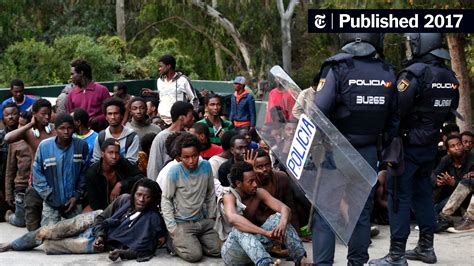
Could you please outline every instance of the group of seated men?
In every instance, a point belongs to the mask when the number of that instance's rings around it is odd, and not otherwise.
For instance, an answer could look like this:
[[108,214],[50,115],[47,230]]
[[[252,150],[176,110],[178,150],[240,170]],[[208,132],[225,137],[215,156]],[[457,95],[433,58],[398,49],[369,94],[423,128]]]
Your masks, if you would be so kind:
[[[252,263],[259,265],[276,264],[269,252],[276,247],[286,250],[288,256],[299,265],[309,264],[299,233],[301,214],[296,213],[296,189],[286,174],[275,170],[269,153],[250,140],[248,128],[238,129],[230,122],[220,117],[221,96],[210,94],[206,100],[206,108],[212,104],[214,109],[201,119],[195,117],[194,107],[188,102],[176,101],[170,109],[172,124],[162,129],[147,119],[147,105],[145,100],[135,96],[126,103],[116,96],[103,101],[102,110],[108,126],[98,133],[90,128],[89,112],[78,107],[70,113],[64,112],[53,113],[51,103],[45,99],[39,99],[31,103],[31,111],[24,110],[14,102],[3,104],[2,148],[6,148],[5,195],[5,201],[9,206],[4,216],[6,222],[19,227],[26,227],[29,232],[19,238],[0,246],[0,251],[15,250],[30,250],[42,244],[45,252],[49,254],[110,252],[109,259],[134,259],[145,262],[153,256],[157,247],[166,245],[170,252],[189,262],[200,261],[203,255],[220,257],[228,264]],[[215,127],[216,120],[221,128]]]

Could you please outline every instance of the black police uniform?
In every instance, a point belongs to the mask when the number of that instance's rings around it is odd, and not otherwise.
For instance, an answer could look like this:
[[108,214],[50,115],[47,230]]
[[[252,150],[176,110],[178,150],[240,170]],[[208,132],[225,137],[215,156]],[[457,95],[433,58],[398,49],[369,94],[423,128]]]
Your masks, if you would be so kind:
[[[397,101],[396,76],[392,67],[382,60],[371,56],[357,57],[350,54],[338,54],[328,59],[323,65],[315,99],[315,103],[374,169],[376,169],[377,159],[377,152],[376,145],[379,135],[384,132],[388,133],[392,138],[398,132],[399,118],[397,108]],[[349,242],[347,260],[352,264],[362,264],[368,261],[368,248],[370,240],[370,211],[373,200],[374,189],[372,190],[365,205]],[[335,236],[329,226],[316,211],[312,226],[313,240],[313,262],[317,265],[334,264]]]
[[[393,195],[393,188],[394,178],[397,178],[397,197],[388,196],[391,239],[395,241],[405,243],[410,233],[410,209],[414,209],[421,235],[433,235],[435,223],[435,214],[432,196],[432,185],[430,181],[430,175],[433,170],[440,130],[444,122],[454,118],[453,112],[458,107],[459,97],[458,87],[459,83],[452,71],[444,66],[440,60],[434,58],[430,61],[412,63],[400,73],[398,80],[399,102],[401,117],[401,131],[404,142],[404,152],[405,172],[400,176],[396,177],[388,176],[388,192]],[[393,207],[395,199],[398,204],[397,211]]]

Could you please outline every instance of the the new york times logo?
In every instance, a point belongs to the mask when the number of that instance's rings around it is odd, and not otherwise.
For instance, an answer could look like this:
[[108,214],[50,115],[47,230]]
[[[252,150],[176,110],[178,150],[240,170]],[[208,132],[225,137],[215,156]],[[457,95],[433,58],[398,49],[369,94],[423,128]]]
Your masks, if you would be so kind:
[[313,32],[401,32],[474,32],[474,27],[468,27],[474,23],[474,10],[468,10],[405,10],[331,10],[327,9],[315,10],[313,9],[308,11],[308,31]]

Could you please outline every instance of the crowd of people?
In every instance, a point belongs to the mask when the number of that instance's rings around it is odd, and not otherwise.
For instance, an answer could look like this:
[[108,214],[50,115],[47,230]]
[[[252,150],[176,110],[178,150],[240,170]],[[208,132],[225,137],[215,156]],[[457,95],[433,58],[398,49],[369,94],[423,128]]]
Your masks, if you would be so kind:
[[[288,154],[301,114],[311,115],[313,106],[317,105],[379,174],[377,184],[370,194],[349,243],[348,261],[352,265],[367,263],[371,223],[390,224],[392,236],[389,254],[374,263],[406,265],[405,257],[435,263],[432,232],[466,232],[474,230],[472,193],[474,158],[471,152],[474,136],[469,130],[461,133],[455,124],[442,125],[448,116],[446,109],[435,113],[441,117],[426,136],[419,133],[427,128],[413,130],[424,122],[419,117],[404,123],[404,117],[413,115],[426,116],[427,108],[412,108],[422,100],[412,101],[410,106],[398,106],[398,99],[406,91],[413,97],[412,87],[420,76],[415,70],[404,71],[398,81],[391,66],[380,59],[383,37],[368,34],[361,36],[345,35],[343,50],[348,53],[329,58],[308,89],[304,90],[297,98],[280,82],[270,91],[264,124],[258,125],[253,92],[247,88],[245,76],[237,76],[233,81],[234,88],[228,113],[223,112],[224,102],[220,94],[196,92],[186,75],[176,71],[176,59],[169,54],[160,58],[157,90],[143,89],[138,96],[129,95],[125,83],[116,83],[113,94],[92,79],[92,69],[87,61],[80,59],[71,62],[71,84],[62,91],[53,107],[48,100],[25,95],[22,80],[12,80],[10,88],[12,96],[1,104],[1,117],[4,128],[0,132],[0,153],[1,209],[5,222],[28,229],[28,233],[11,242],[0,245],[0,251],[32,249],[42,244],[46,254],[93,253],[108,251],[110,260],[122,259],[151,260],[157,248],[163,247],[188,262],[199,262],[203,256],[220,257],[227,264],[277,265],[281,262],[273,257],[289,258],[299,265],[311,265],[302,241],[313,241],[313,262],[318,265],[334,263],[335,236],[328,224],[313,207],[294,179],[290,178],[279,154]],[[351,107],[354,98],[347,92],[344,81],[354,77],[361,74],[363,79],[383,79],[386,92],[371,88],[370,97],[380,97],[377,104],[364,98]],[[412,194],[432,203],[413,207],[420,229],[420,240],[415,250],[405,252],[406,234],[396,235],[405,225],[402,220],[410,216]],[[386,133],[384,148],[391,149],[400,131],[405,149],[403,161],[383,160],[384,153],[376,150],[381,133]],[[439,54],[432,49],[419,57],[430,55],[424,62],[439,61]],[[454,227],[451,217],[457,213],[464,215],[463,223]],[[423,190],[407,191],[404,183],[413,181]],[[353,93],[368,94],[363,85],[348,87]],[[418,210],[432,207],[426,215]],[[371,70],[368,74],[353,70]],[[410,138],[412,146],[407,145],[406,136]],[[420,138],[426,142],[415,144]],[[428,199],[417,194],[430,195]],[[444,99],[452,96],[446,92]]]

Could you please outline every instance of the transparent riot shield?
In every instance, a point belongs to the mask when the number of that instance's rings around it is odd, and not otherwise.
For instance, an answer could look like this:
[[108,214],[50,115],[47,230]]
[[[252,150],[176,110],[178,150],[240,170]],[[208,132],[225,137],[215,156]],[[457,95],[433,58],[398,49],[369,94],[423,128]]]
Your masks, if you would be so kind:
[[[298,98],[301,90],[280,66],[274,66],[270,71],[271,75],[270,81],[278,91],[264,93],[264,101],[270,97],[280,97],[275,106],[262,106],[257,115],[257,129],[260,136],[270,148],[272,154],[294,179],[319,213],[327,222],[338,237],[347,244],[371,190],[377,179],[377,175],[375,171],[320,110],[315,106],[312,93]],[[303,110],[302,114],[297,114],[298,120],[292,115],[294,101],[298,101]]]

